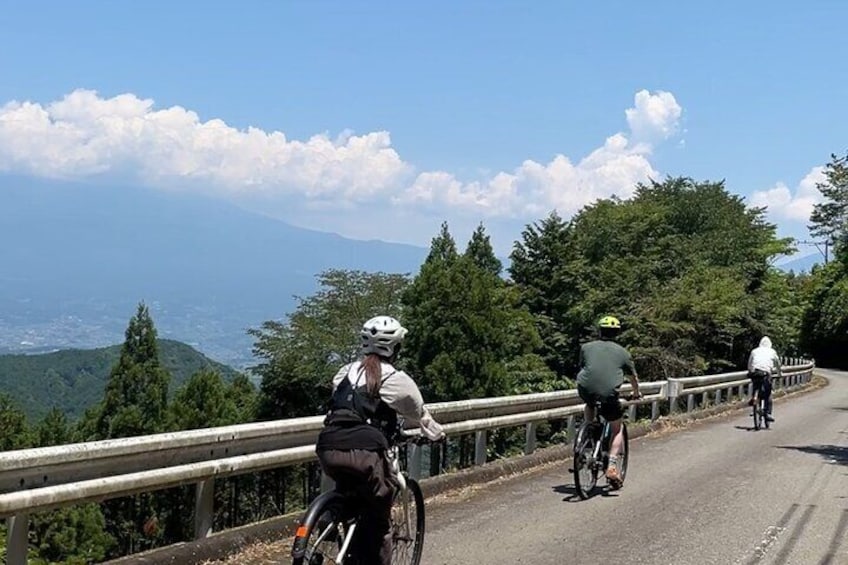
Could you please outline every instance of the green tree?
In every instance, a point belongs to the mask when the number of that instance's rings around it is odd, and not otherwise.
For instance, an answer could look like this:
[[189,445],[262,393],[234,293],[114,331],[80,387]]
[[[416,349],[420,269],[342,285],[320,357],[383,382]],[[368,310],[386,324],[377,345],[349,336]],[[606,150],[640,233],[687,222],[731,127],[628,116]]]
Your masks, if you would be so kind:
[[185,430],[228,425],[238,422],[239,411],[229,386],[225,384],[219,373],[212,370],[201,370],[196,373],[177,391],[170,405],[171,421],[171,429]]
[[486,232],[482,222],[473,233],[466,249],[465,254],[482,270],[495,276],[500,276],[502,269],[502,263],[496,256],[492,247],[489,236]]
[[114,540],[106,531],[104,516],[98,504],[85,504],[34,515],[31,520],[31,537],[34,541],[34,549],[38,557],[29,561],[33,564],[46,564],[63,563],[67,565],[82,565],[103,561],[115,544]]
[[[94,429],[98,439],[117,438],[162,432],[167,430],[169,422],[167,400],[170,376],[160,363],[155,328],[147,307],[142,302],[129,323],[119,359],[110,374],[103,401],[97,413]],[[160,504],[164,500],[151,492],[130,497],[107,501],[103,506],[108,530],[117,542],[115,548],[117,555],[133,553],[153,547],[162,541],[163,532],[159,525],[161,519],[167,516],[167,505]]]
[[481,228],[475,233],[474,244],[461,257],[456,254],[454,242],[447,225],[443,224],[440,233],[433,239],[430,252],[419,273],[404,295],[406,322],[410,330],[405,349],[411,370],[415,372],[428,400],[451,400],[504,394],[507,389],[508,379],[504,364],[508,346],[510,313],[503,310],[504,300],[501,284],[489,269],[482,268],[476,262],[482,257],[493,256],[488,240]]
[[521,240],[515,243],[511,255],[510,275],[520,294],[520,300],[533,316],[538,333],[544,337],[538,350],[551,369],[558,374],[564,374],[573,366],[572,352],[573,340],[569,335],[568,311],[573,307],[577,295],[568,285],[577,278],[581,265],[575,253],[571,235],[571,226],[553,211],[548,217],[525,228]]
[[105,396],[98,417],[96,427],[99,438],[103,439],[133,436],[165,431],[167,419],[167,397],[170,375],[162,366],[159,357],[155,328],[147,307],[142,302],[138,307],[136,315],[129,322],[119,360],[112,370],[106,386]]
[[384,314],[400,317],[400,295],[408,281],[405,275],[341,270],[329,270],[318,275],[319,289],[315,295],[305,298],[298,298],[298,305],[286,322],[272,321],[265,322],[260,329],[249,331],[256,339],[254,354],[264,361],[252,369],[262,377],[258,413],[261,419],[281,418],[312,415],[321,411],[329,395],[332,377],[342,364],[355,360],[359,352],[359,331],[363,322],[376,315]]
[[0,393],[0,430],[4,430],[0,437],[0,451],[12,450],[25,448],[31,446],[31,438],[25,414],[13,404],[11,398],[4,393]]
[[511,275],[521,290],[523,301],[538,318],[540,331],[547,345],[540,350],[551,367],[569,375],[575,373],[579,343],[593,335],[595,321],[603,314],[616,314],[626,324],[621,342],[631,347],[642,375],[651,378],[719,370],[742,364],[758,330],[764,329],[756,316],[765,317],[775,305],[762,298],[763,288],[773,277],[769,259],[790,250],[790,240],[776,238],[775,226],[765,221],[763,209],[749,209],[741,197],[730,194],[722,183],[698,182],[683,177],[639,186],[630,200],[605,199],[584,208],[567,224],[554,215],[539,225],[528,228],[512,253]]
[[814,271],[807,295],[807,306],[804,313],[801,331],[801,342],[803,349],[813,355],[819,365],[846,368],[848,363],[845,353],[848,349],[848,265],[837,261]]
[[848,154],[841,158],[834,155],[825,168],[825,181],[816,185],[824,197],[824,201],[816,205],[810,220],[810,231],[815,236],[824,237],[834,243],[836,260],[824,267],[814,270],[806,297],[808,301],[803,317],[801,341],[806,351],[812,354],[821,365],[848,367],[848,359],[845,354],[848,344]]
[[257,389],[247,376],[243,374],[240,374],[235,377],[230,385],[228,393],[235,403],[237,414],[237,422],[251,422],[255,420],[257,416],[258,404],[258,398]]
[[[197,429],[230,425],[238,423],[240,414],[236,396],[232,394],[232,386],[225,383],[220,374],[215,370],[205,369],[197,372],[176,392],[169,408],[172,429],[181,430]],[[163,529],[162,536],[164,541],[172,542],[190,539],[193,532],[194,496],[193,485],[169,490],[159,494],[157,499],[162,509],[158,515]],[[216,484],[216,510],[221,511],[227,502],[227,492],[233,479],[227,479]],[[241,501],[235,500],[236,506]]]
[[816,204],[810,219],[810,224],[809,228],[813,236],[825,238],[829,241],[837,244],[837,251],[843,250],[848,242],[848,153],[842,157],[832,154],[831,161],[824,167],[825,181],[817,183],[816,187],[820,191],[824,198],[823,202]]
[[42,447],[47,446],[66,444],[72,442],[72,429],[64,412],[54,407],[47,414],[39,424],[35,431],[38,445]]
[[[105,520],[99,505],[95,504],[84,504],[33,514],[30,518],[31,562],[36,564],[49,563],[84,564],[102,560],[114,545],[114,540],[105,530]],[[33,433],[36,447],[42,447],[65,444],[72,442],[72,430],[64,413],[53,407],[35,428]]]

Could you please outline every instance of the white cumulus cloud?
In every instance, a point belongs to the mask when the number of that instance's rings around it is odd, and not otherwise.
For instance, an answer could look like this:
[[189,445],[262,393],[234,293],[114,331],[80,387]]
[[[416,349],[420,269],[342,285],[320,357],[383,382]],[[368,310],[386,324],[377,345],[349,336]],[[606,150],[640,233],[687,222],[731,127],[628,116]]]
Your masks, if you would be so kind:
[[777,218],[801,222],[808,221],[815,205],[822,201],[822,195],[816,187],[817,183],[825,181],[824,166],[815,166],[809,172],[799,183],[794,192],[785,184],[781,182],[776,183],[774,187],[753,193],[750,199],[751,205],[755,207],[766,207],[773,218]]
[[628,124],[635,138],[641,140],[649,140],[666,139],[677,133],[682,113],[682,109],[671,93],[662,91],[652,94],[645,90],[641,90],[635,94],[634,107],[625,111]]
[[649,160],[653,147],[651,140],[663,139],[672,136],[677,130],[682,110],[672,94],[667,92],[649,93],[644,90],[636,93],[634,107],[626,110],[627,120],[631,127],[631,134],[617,133],[607,138],[604,144],[576,163],[564,155],[557,155],[546,164],[528,160],[512,171],[497,173],[487,180],[462,183],[448,172],[427,172],[419,174],[412,186],[395,200],[399,202],[448,206],[452,209],[469,209],[488,216],[531,217],[556,207],[563,215],[569,215],[595,200],[613,195],[626,197],[632,194],[636,184],[659,176]]
[[125,94],[106,99],[89,90],[77,90],[60,100],[44,106],[29,102],[10,102],[0,108],[0,171],[22,172],[44,177],[75,178],[114,172],[134,175],[141,181],[159,185],[197,179],[231,191],[257,190],[292,191],[311,197],[334,196],[350,197],[367,195],[396,186],[407,173],[409,167],[391,146],[388,132],[375,132],[360,136],[345,135],[334,140],[325,135],[315,135],[306,141],[290,140],[281,131],[268,132],[255,128],[239,130],[218,119],[202,122],[196,113],[178,106],[157,110],[151,100]]
[[[304,141],[288,139],[284,132],[234,128],[220,119],[202,120],[196,113],[179,106],[158,109],[152,100],[126,93],[106,99],[92,90],[77,90],[56,101],[46,104],[12,101],[0,107],[0,172],[22,173],[41,177],[70,179],[112,175],[153,186],[213,191],[237,198],[285,202],[281,215],[320,210],[329,215],[333,209],[361,207],[374,202],[387,202],[397,209],[432,214],[436,221],[457,214],[509,219],[532,220],[554,208],[567,216],[599,198],[631,195],[636,183],[659,176],[650,159],[654,145],[677,134],[683,109],[670,92],[636,92],[633,106],[624,112],[629,131],[611,134],[601,146],[578,160],[556,154],[548,163],[526,160],[512,170],[485,175],[474,181],[461,180],[447,171],[417,171],[396,152],[388,132],[380,131],[357,135],[347,132],[335,138],[320,133]],[[360,233],[364,237],[381,235]]]

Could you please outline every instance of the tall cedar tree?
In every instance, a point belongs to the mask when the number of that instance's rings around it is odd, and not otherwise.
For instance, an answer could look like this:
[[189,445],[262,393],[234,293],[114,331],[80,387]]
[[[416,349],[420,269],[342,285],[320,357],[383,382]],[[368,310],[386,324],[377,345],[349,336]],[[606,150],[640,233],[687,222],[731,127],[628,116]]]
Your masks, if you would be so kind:
[[[99,439],[128,437],[165,431],[168,423],[167,398],[170,375],[161,365],[158,352],[155,328],[147,307],[141,302],[135,315],[130,320],[119,360],[113,368],[106,386],[105,396],[96,419],[96,432]],[[103,506],[109,532],[117,541],[115,555],[125,555],[154,547],[161,542],[163,533],[159,524],[162,519],[167,517],[167,510],[153,492],[139,495],[107,501]]]

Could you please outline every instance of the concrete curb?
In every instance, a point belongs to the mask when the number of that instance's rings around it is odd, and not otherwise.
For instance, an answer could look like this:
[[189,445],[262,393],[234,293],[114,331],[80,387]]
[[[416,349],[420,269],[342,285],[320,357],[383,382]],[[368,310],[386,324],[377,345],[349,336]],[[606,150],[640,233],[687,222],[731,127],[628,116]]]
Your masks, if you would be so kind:
[[[237,553],[243,548],[254,543],[277,541],[284,537],[292,535],[302,511],[281,516],[216,533],[206,539],[179,543],[106,562],[106,565],[150,565],[179,564],[194,565],[207,561],[224,559]],[[445,475],[424,479],[420,482],[424,496],[428,499],[452,491],[523,473],[548,464],[566,460],[572,453],[571,445],[557,445],[539,449],[530,455],[498,460]],[[628,424],[628,432],[631,440],[656,432],[667,430],[671,431],[731,414],[749,408],[745,402],[728,403],[689,413],[683,413],[661,418],[654,422],[634,422]],[[775,404],[802,394],[807,394],[828,385],[827,378],[815,374],[810,383],[785,390],[777,390],[774,394]]]

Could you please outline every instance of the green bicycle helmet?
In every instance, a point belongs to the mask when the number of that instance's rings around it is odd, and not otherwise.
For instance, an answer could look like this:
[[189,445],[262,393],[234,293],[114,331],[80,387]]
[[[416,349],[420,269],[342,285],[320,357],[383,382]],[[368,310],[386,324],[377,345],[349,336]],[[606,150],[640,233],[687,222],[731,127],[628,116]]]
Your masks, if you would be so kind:
[[599,328],[621,330],[621,325],[620,321],[616,317],[607,315],[601,318],[598,323]]

